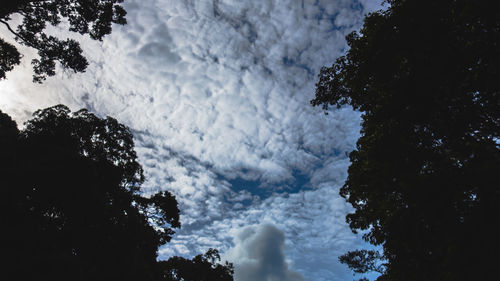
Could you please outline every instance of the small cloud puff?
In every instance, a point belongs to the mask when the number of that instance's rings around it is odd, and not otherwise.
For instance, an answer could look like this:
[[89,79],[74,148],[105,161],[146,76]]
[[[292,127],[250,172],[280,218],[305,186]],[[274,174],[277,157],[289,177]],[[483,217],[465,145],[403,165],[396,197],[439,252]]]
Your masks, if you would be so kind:
[[230,259],[234,261],[235,265],[235,281],[253,281],[257,280],[264,281],[304,281],[305,279],[300,273],[290,270],[284,254],[285,236],[283,232],[271,224],[262,224],[257,226],[245,227],[239,232],[235,238],[235,247],[229,250],[227,254]]

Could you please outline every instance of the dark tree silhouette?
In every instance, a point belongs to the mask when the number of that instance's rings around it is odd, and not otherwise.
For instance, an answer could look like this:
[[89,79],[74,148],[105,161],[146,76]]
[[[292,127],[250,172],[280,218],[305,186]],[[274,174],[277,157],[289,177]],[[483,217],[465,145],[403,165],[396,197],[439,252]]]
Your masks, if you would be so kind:
[[[48,24],[55,26],[59,25],[64,18],[69,24],[69,30],[83,34],[88,34],[93,40],[101,40],[106,35],[111,33],[112,23],[125,24],[125,11],[119,4],[124,0],[8,0],[6,4],[2,3],[0,7],[0,23],[4,24],[13,35],[18,43],[37,49],[39,58],[32,61],[34,71],[33,82],[42,82],[46,77],[55,75],[56,60],[65,69],[70,69],[76,72],[84,72],[88,64],[87,60],[82,54],[82,50],[78,42],[72,39],[63,40],[45,33],[44,30]],[[0,79],[6,78],[6,73],[20,63],[21,54],[13,45],[0,38]],[[9,16],[14,13],[18,13],[23,16],[22,23],[15,28],[11,27],[8,22]]]
[[168,192],[159,193],[149,198],[142,197],[139,193],[140,186],[144,179],[133,148],[132,136],[128,129],[111,118],[101,119],[83,109],[72,114],[62,105],[35,112],[33,119],[27,122],[24,130],[18,131],[13,121],[3,113],[1,119],[1,176],[2,180],[1,199],[4,241],[9,241],[1,250],[8,264],[4,267],[9,277],[18,280],[157,280],[156,259],[158,246],[170,240],[174,228],[180,227],[179,212],[175,198]]
[[[18,130],[15,122],[8,116],[0,112],[0,176],[2,183],[0,190],[0,198],[3,245],[2,279],[11,280],[167,280],[157,260],[157,248],[169,241],[174,233],[173,228],[180,227],[179,212],[175,198],[169,192],[161,192],[146,198],[140,195],[140,187],[144,179],[142,169],[137,160],[132,137],[129,129],[110,117],[101,119],[83,109],[72,114],[67,107],[60,105],[35,112],[33,119],[29,120],[22,131]],[[199,260],[195,259],[193,266],[204,266],[209,256]],[[212,263],[214,275],[220,271],[220,267]]]
[[351,251],[339,257],[339,261],[345,264],[352,270],[356,273],[360,273],[361,274],[370,272],[374,272],[383,273],[384,269],[383,265],[378,262],[383,258],[378,251],[370,250],[357,250],[355,251]]
[[227,262],[223,265],[217,262],[221,260],[218,251],[214,249],[209,249],[204,255],[198,255],[191,260],[180,257],[173,257],[165,261],[159,261],[164,280],[181,281],[232,281],[234,272],[232,264]]
[[491,8],[494,1],[441,0],[388,0],[389,9],[367,15],[363,27],[359,33],[354,32],[346,37],[350,50],[331,66],[321,69],[314,99],[310,103],[324,107],[349,105],[363,112],[361,136],[354,151],[350,155],[351,165],[348,171],[348,178],[340,192],[356,210],[346,218],[353,231],[367,230],[364,238],[371,243],[383,247],[382,259],[375,254],[370,256],[358,251],[342,256],[343,261],[361,270],[370,269],[370,265],[385,264],[385,270],[378,280],[490,280],[500,248],[497,240],[500,234],[496,226],[500,221],[500,188],[500,146],[500,13]]

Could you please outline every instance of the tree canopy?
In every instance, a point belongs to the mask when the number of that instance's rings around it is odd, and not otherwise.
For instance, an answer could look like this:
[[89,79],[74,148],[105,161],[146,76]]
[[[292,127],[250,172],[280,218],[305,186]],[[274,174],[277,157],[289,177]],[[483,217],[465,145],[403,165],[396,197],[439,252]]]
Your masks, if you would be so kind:
[[361,272],[373,270],[383,263],[384,270],[378,280],[487,280],[495,266],[492,258],[500,249],[497,239],[500,233],[495,226],[498,222],[500,192],[498,188],[500,163],[500,67],[500,14],[492,8],[493,1],[443,0],[388,0],[389,9],[366,15],[362,30],[349,34],[346,38],[350,49],[331,66],[322,68],[312,105],[322,105],[324,109],[349,105],[363,113],[361,135],[355,150],[350,155],[351,165],[348,171],[348,178],[340,192],[356,210],[345,218],[354,231],[365,230],[364,238],[372,244],[382,246],[383,254],[379,255],[361,250],[346,254],[341,260]]
[[[126,12],[119,4],[124,0],[10,0],[5,4],[0,5],[0,23],[4,24],[13,35],[18,43],[36,49],[39,57],[32,60],[34,73],[33,82],[42,82],[49,76],[55,75],[56,61],[64,69],[70,69],[76,72],[84,72],[88,64],[77,41],[72,39],[61,39],[45,33],[45,29],[48,24],[55,26],[59,25],[63,20],[67,22],[70,31],[88,35],[95,40],[101,40],[106,35],[110,34],[112,30],[112,23],[124,25],[126,22],[125,18]],[[20,63],[21,55],[15,46],[0,38],[0,79],[6,78],[6,73]],[[15,28],[11,27],[8,22],[12,13],[19,13],[22,17],[22,23]]]
[[218,263],[221,259],[217,250],[210,248],[205,254],[196,256],[191,260],[180,257],[173,257],[165,261],[160,261],[160,268],[164,278],[167,280],[178,281],[232,281],[234,272],[233,265],[227,262],[223,265]]
[[[175,280],[164,274],[165,268],[157,260],[157,248],[171,240],[175,228],[180,227],[178,206],[175,197],[166,191],[156,193],[149,197],[143,197],[140,188],[144,180],[143,171],[137,160],[132,135],[128,128],[109,117],[102,119],[85,110],[71,113],[67,107],[61,105],[34,112],[34,118],[25,123],[25,128],[19,131],[14,121],[7,115],[0,112],[0,175],[3,184],[0,190],[2,231],[5,245],[1,248],[4,258],[2,276],[12,280]],[[217,274],[224,270],[226,280],[232,280],[232,266],[216,264],[212,259],[208,269]],[[218,254],[212,250],[201,258],[195,258],[191,264],[193,268],[207,266],[208,258]],[[196,280],[214,280],[201,277],[204,273],[193,272]]]

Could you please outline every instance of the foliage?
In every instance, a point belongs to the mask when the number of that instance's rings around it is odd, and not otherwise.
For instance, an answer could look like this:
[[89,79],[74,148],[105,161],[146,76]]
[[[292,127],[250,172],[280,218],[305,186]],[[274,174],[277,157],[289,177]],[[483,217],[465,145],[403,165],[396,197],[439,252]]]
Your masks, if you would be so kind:
[[383,266],[376,263],[382,259],[382,257],[379,252],[371,250],[357,250],[355,251],[351,251],[339,257],[339,261],[345,264],[356,273],[365,273],[374,271],[379,273],[383,273]]
[[[5,258],[3,276],[10,280],[165,280],[160,265],[157,261],[157,250],[159,246],[169,241],[174,233],[173,228],[180,227],[177,200],[169,192],[160,192],[148,198],[141,196],[140,187],[144,179],[142,168],[137,161],[132,136],[128,128],[109,117],[101,119],[83,109],[72,114],[67,107],[60,105],[35,112],[33,119],[29,120],[22,131],[18,130],[15,122],[7,115],[0,112],[0,176],[3,182],[0,191],[1,220],[3,224],[2,232],[5,243],[1,250]],[[211,257],[218,257],[216,250],[193,260],[192,269],[204,269]],[[220,274],[226,267],[211,264],[212,274]]]
[[14,122],[2,113],[1,176],[3,180],[1,195],[3,233],[9,243],[3,250],[7,257],[9,273],[18,280],[98,280],[102,279],[143,280],[155,280],[157,247],[170,240],[174,228],[180,227],[179,212],[175,198],[167,192],[158,193],[150,198],[140,196],[139,189],[144,178],[134,150],[132,136],[128,129],[110,117],[101,119],[83,109],[72,114],[62,105],[35,112],[33,119],[27,122],[24,130],[18,131]]
[[[55,75],[56,60],[65,69],[70,69],[76,72],[84,72],[88,64],[87,60],[82,54],[82,50],[78,42],[72,39],[63,40],[45,33],[45,29],[48,24],[55,26],[59,25],[63,19],[68,22],[70,31],[87,34],[94,40],[101,40],[106,35],[111,33],[112,23],[125,24],[125,11],[119,4],[124,0],[14,0],[0,9],[0,22],[7,26],[8,30],[14,35],[17,42],[37,50],[39,58],[32,61],[34,72],[33,81],[41,83],[46,77]],[[5,72],[12,70],[14,66],[20,63],[20,55],[15,47],[0,38],[0,79],[5,78]],[[22,22],[15,31],[8,22],[11,13],[18,13],[22,15]]]
[[347,180],[340,192],[356,210],[346,218],[353,231],[368,230],[364,237],[369,242],[383,247],[386,270],[379,280],[485,280],[495,265],[490,257],[500,250],[496,241],[500,233],[494,226],[498,223],[500,191],[498,187],[500,162],[500,78],[500,14],[491,8],[493,1],[441,0],[390,0],[388,9],[367,15],[362,29],[345,37],[351,49],[330,67],[324,67],[320,73],[313,105],[322,105],[325,110],[332,106],[348,105],[363,112],[361,134],[356,150],[351,153]]
[[221,259],[217,250],[210,248],[204,255],[198,255],[191,260],[180,257],[173,257],[165,261],[161,261],[160,264],[163,276],[165,280],[180,281],[232,281],[234,272],[232,264],[226,261],[224,265],[218,263]]
[[20,62],[21,55],[18,51],[13,45],[6,42],[1,38],[0,39],[0,79],[5,78],[6,72],[11,71],[14,67],[14,65],[18,65]]

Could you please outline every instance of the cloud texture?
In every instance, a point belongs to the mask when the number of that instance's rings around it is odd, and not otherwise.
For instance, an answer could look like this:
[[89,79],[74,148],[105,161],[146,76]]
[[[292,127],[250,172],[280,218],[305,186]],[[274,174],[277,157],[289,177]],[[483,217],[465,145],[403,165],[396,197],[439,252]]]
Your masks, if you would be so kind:
[[[346,108],[338,110],[327,116],[308,104],[313,95],[316,76],[321,66],[329,64],[346,50],[344,35],[359,27],[364,13],[378,8],[378,1],[355,1],[347,0],[325,1],[188,1],[130,0],[125,3],[128,25],[117,28],[101,43],[77,36],[90,62],[87,73],[77,75],[62,72],[42,85],[31,84],[30,62],[33,51],[22,49],[26,56],[21,67],[8,74],[8,80],[0,82],[0,108],[20,120],[26,120],[35,109],[63,103],[74,109],[85,107],[98,114],[113,116],[133,129],[137,150],[147,176],[146,191],[168,189],[174,193],[181,204],[183,228],[173,240],[159,252],[163,258],[173,254],[193,255],[214,246],[225,251],[235,245],[241,248],[256,241],[261,245],[267,237],[278,243],[274,252],[292,261],[290,268],[282,261],[283,276],[299,278],[295,271],[301,272],[306,280],[344,280],[350,273],[336,261],[338,255],[360,243],[360,239],[352,234],[344,222],[344,215],[352,209],[338,195],[338,189],[345,179],[348,165],[347,153],[353,149],[359,130],[359,113]],[[284,232],[268,226],[253,229],[252,239],[234,240],[236,233],[246,226],[258,224],[263,221],[271,222]]]

